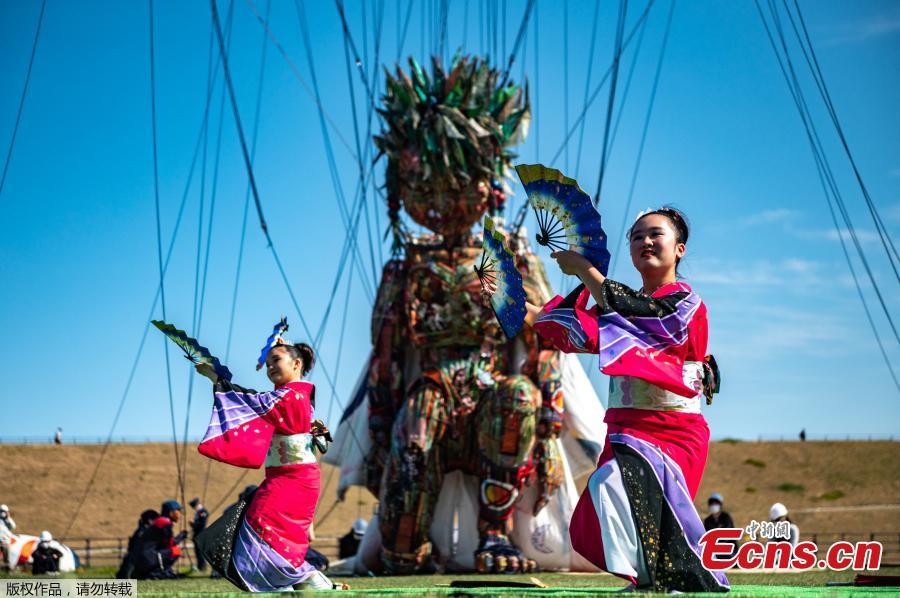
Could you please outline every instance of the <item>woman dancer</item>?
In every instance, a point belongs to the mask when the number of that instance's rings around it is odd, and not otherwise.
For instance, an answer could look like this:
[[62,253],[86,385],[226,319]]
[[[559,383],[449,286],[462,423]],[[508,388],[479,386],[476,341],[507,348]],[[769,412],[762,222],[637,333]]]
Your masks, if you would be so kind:
[[305,560],[309,544],[309,536],[320,488],[320,472],[313,450],[315,437],[327,433],[321,422],[313,421],[315,386],[303,380],[314,364],[314,352],[307,344],[284,344],[273,346],[266,358],[267,377],[275,386],[274,391],[260,393],[240,387],[217,377],[211,367],[201,364],[196,370],[213,381],[215,398],[212,419],[198,450],[206,456],[232,465],[251,468],[266,467],[265,479],[259,488],[198,536],[197,540],[207,559],[217,571],[241,589],[253,591],[275,591],[297,589],[336,589],[329,579]]
[[[542,337],[564,352],[599,353],[601,370],[611,377],[606,421],[608,428],[607,442],[570,523],[570,535],[573,547],[597,566],[631,582],[637,590],[728,591],[728,579],[720,572],[710,572],[701,565],[699,541],[705,529],[693,506],[707,457],[709,429],[699,410],[704,393],[711,399],[717,373],[707,360],[707,308],[686,283],[677,279],[677,265],[685,254],[689,231],[684,215],[669,207],[640,214],[628,233],[632,262],[642,277],[643,287],[639,292],[603,276],[588,260],[572,250],[552,253],[564,273],[580,277],[583,284],[565,299],[557,296],[542,308],[529,305],[527,320]],[[593,297],[597,305],[587,310],[588,297]]]

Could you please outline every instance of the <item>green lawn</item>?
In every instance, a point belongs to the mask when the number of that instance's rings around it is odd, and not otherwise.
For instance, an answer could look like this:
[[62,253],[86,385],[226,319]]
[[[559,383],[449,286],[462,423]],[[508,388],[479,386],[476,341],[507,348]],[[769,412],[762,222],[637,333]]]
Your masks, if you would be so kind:
[[[347,595],[455,596],[478,596],[502,594],[506,596],[584,596],[603,593],[612,593],[626,585],[620,579],[604,574],[540,573],[534,576],[547,585],[547,589],[518,589],[502,590],[494,588],[460,590],[449,588],[450,582],[459,579],[476,580],[529,581],[529,575],[506,575],[482,576],[467,574],[400,577],[333,578],[351,585],[352,589]],[[877,595],[883,597],[900,594],[900,588],[872,588],[826,587],[826,583],[852,581],[856,572],[812,571],[801,573],[730,573],[729,578],[732,585],[731,596],[855,596]],[[193,575],[183,579],[168,581],[138,581],[138,591],[140,596],[174,596],[185,598],[213,593],[220,595],[240,595],[228,581]],[[114,567],[87,569],[76,576],[84,578],[105,578],[114,576]],[[900,575],[900,568],[885,568],[877,573],[887,575]],[[22,573],[14,576],[25,577]]]

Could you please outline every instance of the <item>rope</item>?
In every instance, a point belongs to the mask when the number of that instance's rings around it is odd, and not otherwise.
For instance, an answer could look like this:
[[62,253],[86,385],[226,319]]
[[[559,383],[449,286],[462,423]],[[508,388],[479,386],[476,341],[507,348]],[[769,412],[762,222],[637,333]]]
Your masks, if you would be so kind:
[[[400,60],[405,43],[413,7],[413,0],[409,0],[408,6],[404,23],[402,29],[402,33],[397,45],[397,54],[395,63],[400,61]],[[399,12],[399,0],[397,6]]]
[[[252,0],[244,0],[247,5],[265,31],[268,37],[287,63],[293,75],[298,81],[310,97],[315,101],[315,97],[309,85],[300,73],[296,65],[287,53],[283,46],[278,39],[271,31],[266,20],[259,13]],[[319,108],[325,115],[326,120],[333,129],[338,138],[348,151],[355,161],[360,161],[360,157],[354,153],[350,144],[342,134],[335,121],[328,113],[322,105],[318,105]]]
[[[569,40],[569,4],[568,0],[563,0],[563,38],[562,42],[563,48],[563,98],[564,108],[563,112],[564,122],[564,131],[569,129]],[[570,173],[570,157],[569,144],[566,144],[564,152],[565,171]]]
[[[881,354],[890,375],[899,394],[900,392],[900,384],[894,370],[876,326],[864,295],[843,236],[839,234],[838,236],[843,253],[852,277],[859,297],[862,303],[867,320],[878,345]],[[829,193],[821,163],[817,159],[816,163],[818,176],[822,187],[826,197],[830,215],[836,230],[839,230],[839,225],[833,204],[833,199]]]
[[[516,37],[512,50],[508,58],[501,87],[506,84],[510,75],[516,56],[523,41],[525,32],[527,29],[531,14],[535,10],[536,0],[528,0]],[[536,32],[538,29],[538,24],[536,20]],[[496,23],[494,33],[496,38]]]
[[[238,254],[235,273],[226,346],[225,363],[229,362],[233,333],[240,278],[245,245],[250,196],[250,188],[248,182],[245,195]],[[251,163],[254,163],[257,144],[261,102],[264,76],[268,44],[268,38],[264,33],[262,37],[262,50],[254,117],[253,136],[251,144]],[[206,501],[212,460],[208,460],[202,498]],[[267,0],[266,19],[268,19],[271,7],[271,0]],[[231,11],[232,3],[229,8],[229,30],[231,27]],[[224,108],[220,106],[220,117]],[[211,44],[213,32],[211,27]],[[224,87],[222,100],[224,100]],[[229,34],[229,46],[231,38]],[[209,246],[207,245],[207,257]]]
[[440,20],[439,51],[438,53],[446,59],[448,36],[448,12],[449,8],[448,4],[448,0],[441,0],[440,7]]
[[[827,179],[837,202],[839,209],[862,262],[869,275],[873,287],[896,339],[900,344],[900,337],[880,291],[857,236],[845,204],[839,191],[820,139],[811,118],[808,107],[791,60],[776,9],[774,3],[770,1],[770,9],[775,27],[780,39],[785,58],[786,70],[779,57],[779,64],[791,90],[805,127],[816,159],[822,162]],[[774,41],[768,28],[768,24],[764,21],[769,38],[774,48]],[[836,232],[840,237],[840,229]]]
[[335,0],[336,5],[341,22],[343,34],[345,39],[345,43],[349,43],[359,74],[370,102],[375,103],[374,95],[369,86],[366,70],[363,62],[359,55],[348,26],[344,9],[343,0]]
[[[554,164],[560,156],[571,137],[577,128],[585,118],[588,111],[610,76],[614,65],[610,65],[600,82],[594,89],[575,122],[569,130],[553,157],[550,164]],[[650,10],[657,0],[649,0],[643,11],[622,43],[619,53],[614,57],[614,61],[619,59],[622,52],[627,49],[635,34],[646,24],[646,20]]]
[[[151,118],[154,191],[157,240],[157,251],[159,274],[159,285],[163,320],[167,320],[162,251],[162,239],[159,192],[158,171],[158,150],[156,122],[155,79],[155,57],[153,0],[148,0],[149,16],[150,81],[151,95]],[[184,501],[184,485],[182,479],[174,411],[174,402],[171,379],[171,371],[169,355],[168,339],[162,338],[164,349],[173,443],[178,477],[177,493],[179,488],[181,492],[182,504]]]
[[[360,168],[356,197],[354,201],[354,209],[365,210],[373,284],[377,284],[377,276],[375,272],[374,255],[371,242],[372,238],[368,212],[366,208],[366,195],[365,191],[368,186],[367,174]],[[357,152],[363,155],[363,161],[367,161],[370,154],[371,145],[366,146],[365,151],[361,150],[358,122],[353,85],[352,73],[349,64],[349,38],[345,35],[344,43],[348,82],[351,96],[351,107],[353,112],[354,130]],[[343,256],[332,288],[331,296],[328,302],[325,316],[316,335],[316,343],[320,342],[331,313],[343,268],[345,264]],[[301,17],[301,26],[309,64],[311,71],[315,72],[314,63],[308,28],[304,11]],[[358,251],[358,245],[356,240],[357,230],[355,224],[348,232],[347,242]],[[381,17],[377,21],[377,35],[375,60],[377,65],[380,53]],[[374,106],[370,103],[367,115],[367,139],[371,136],[372,120]],[[341,189],[335,166],[334,167],[333,183],[337,189]],[[314,76],[314,87],[317,94],[319,93],[317,78]],[[373,68],[373,88],[375,83],[374,78],[377,69]],[[333,157],[328,159],[333,164]],[[381,13],[383,16],[383,3]]]
[[[338,205],[347,234],[329,300],[326,303],[326,312],[316,338],[318,339],[329,318],[334,299],[345,264],[347,252],[352,250],[354,259],[359,267],[359,276],[368,297],[373,301],[374,293],[368,285],[369,280],[365,278],[362,260],[356,240],[356,226],[353,222],[358,222],[358,216],[354,219],[353,214],[359,214],[360,197],[358,188],[355,196],[352,208],[348,210],[345,196],[338,171],[329,134],[324,124],[324,115],[319,112],[320,129],[322,134],[333,187],[338,200]],[[308,24],[305,11],[305,2],[295,0],[295,6],[304,46],[313,84],[313,89],[317,98],[321,98]]]
[[499,38],[498,35],[498,23],[499,19],[498,8],[498,0],[492,0],[490,5],[491,9],[491,19],[490,23],[491,27],[490,31],[491,33],[491,49],[492,47],[491,56],[495,59],[500,55],[498,45]]
[[[338,341],[338,350],[335,362],[335,377],[338,377],[340,371],[341,359],[344,346],[344,340],[347,320],[349,300],[351,295],[352,282],[353,264],[351,264],[351,272],[347,279],[346,291],[343,305],[341,326]],[[326,417],[326,421],[330,422],[334,404],[335,396],[333,391]]]
[[[155,284],[155,292],[153,301],[146,317],[144,329],[111,426],[107,438],[100,455],[82,495],[69,522],[63,537],[67,537],[82,508],[92,488],[107,451],[110,445],[136,372],[150,328],[150,322],[156,310],[160,297],[160,286]],[[198,158],[200,154],[201,144],[204,138],[204,129],[207,118],[212,92],[208,91],[200,130],[198,134],[186,181],[172,234],[169,243],[163,271],[167,272],[183,217]],[[213,78],[214,83],[217,76],[216,69],[214,69]]]
[[[365,216],[372,280],[377,282],[377,277],[369,214],[366,204],[367,196],[366,191],[367,187],[364,182],[366,177],[364,164],[369,153],[370,146],[366,145],[366,151],[362,152],[359,125],[350,59],[350,51],[352,50],[360,75],[363,79],[364,86],[371,105],[374,105],[374,96],[370,89],[365,70],[362,64],[346,22],[342,0],[335,0],[343,27],[345,64],[346,66],[353,125],[357,154],[363,156],[363,160],[359,164],[359,172],[360,190],[362,194],[362,204]],[[369,112],[368,128],[366,138],[370,138],[371,126],[371,108]]]
[[[541,121],[540,116],[540,60],[541,56],[540,51],[540,30],[539,7],[536,0],[535,0],[534,11],[536,15],[534,29],[534,50],[535,72],[535,98],[534,102],[535,108],[535,161],[540,164],[540,125]],[[520,210],[521,215],[526,213],[528,202],[526,200]],[[516,227],[516,234],[518,234],[518,227]]]
[[42,27],[46,5],[46,0],[42,0],[42,2],[27,70],[22,92],[21,94],[16,117],[2,173],[0,176],[0,197],[2,195],[15,143],[23,112],[32,72],[34,61]]
[[465,0],[464,5],[463,31],[462,42],[462,48],[466,48],[468,44],[467,44],[469,24],[469,0]]
[[[666,27],[655,73],[649,101],[634,169],[632,173],[628,196],[623,214],[623,218],[620,227],[621,232],[619,236],[620,244],[624,237],[628,226],[628,220],[642,158],[659,83],[661,71],[669,37],[675,6],[675,0],[671,0]],[[620,251],[615,251],[613,255],[611,265],[608,271],[611,277],[614,273]]]
[[[249,154],[237,104],[236,97],[230,72],[215,0],[210,0],[211,9],[222,62],[224,76],[228,91],[245,165],[253,194],[261,228],[286,289],[297,312],[302,326],[308,338],[314,343],[313,336],[285,271],[264,218],[261,204],[252,165],[249,159]],[[335,383],[323,359],[321,369],[331,389],[335,393]],[[351,427],[352,437],[362,451],[362,445]],[[320,353],[318,347],[313,345],[314,352]]]
[[[593,68],[598,26],[598,20],[600,5],[600,0],[596,0],[595,3],[589,54],[588,55],[588,65],[585,83],[583,105],[587,104]],[[586,119],[582,119],[580,129],[575,164],[575,179],[577,179],[579,174]],[[568,130],[568,124],[565,129]]]
[[[249,181],[245,190],[245,197],[237,262],[233,290],[225,359],[227,364],[232,344],[233,331],[240,278],[243,258],[247,227],[247,220],[251,195],[251,189]],[[256,99],[255,104],[250,160],[251,164],[255,164],[255,156],[257,145],[261,107],[261,103],[269,37],[264,33],[262,41],[262,47]],[[268,21],[271,8],[271,0],[267,0],[265,20]]]
[[[210,206],[206,236],[206,245],[203,271],[198,298],[197,282],[200,265],[200,255],[202,235],[204,194],[208,132],[208,126],[204,138],[204,161],[202,170],[201,183],[200,217],[198,219],[198,240],[195,279],[194,308],[193,330],[195,338],[199,338],[203,315],[212,233],[212,227],[216,201],[219,166],[220,162],[224,107],[224,87],[220,98],[219,117]],[[188,435],[193,394],[196,371],[190,367],[189,374],[188,391],[182,447],[182,484],[186,486],[187,471]],[[229,2],[228,23],[226,34],[230,48],[234,1]],[[212,29],[210,35],[210,53],[212,50]]]
[[[563,141],[550,162],[551,165],[554,164],[564,150],[566,144],[584,119],[588,110],[594,101],[610,75],[612,70],[612,65],[606,72],[606,73],[594,90],[572,127],[567,133]],[[619,55],[627,48],[637,31],[645,25],[649,12],[656,0],[649,0],[644,10],[633,26],[631,30],[624,40]],[[519,211],[512,229],[517,232],[522,225],[527,214],[527,202],[525,202]],[[539,155],[539,141],[536,149],[537,161],[540,162]],[[539,130],[537,126],[535,130]]]
[[[201,170],[200,200],[199,202],[195,267],[192,320],[191,327],[194,338],[198,337],[197,315],[198,311],[201,264],[205,194],[206,170],[208,151],[208,115],[205,115],[204,122],[203,149],[203,156]],[[182,446],[182,469],[186,481],[186,461],[190,407],[192,400],[194,376],[194,372],[190,371],[189,376],[186,414]],[[207,93],[209,93],[212,79],[212,66],[213,34],[212,29],[210,25],[210,35],[208,47],[207,76]]]
[[607,159],[611,156],[623,117],[624,109],[629,93],[643,43],[647,29],[643,28],[640,32],[635,46],[634,53],[619,103],[618,111],[614,125],[610,136],[609,147],[609,152]]
[[485,15],[484,0],[479,0],[479,17],[478,22],[479,44],[479,54],[484,55],[484,49],[485,43],[484,39],[485,21]]
[[[896,339],[900,344],[900,337],[885,303],[879,288],[857,237],[845,205],[836,184],[817,132],[811,120],[808,108],[790,59],[783,36],[781,36],[782,46],[785,54],[783,62],[767,21],[758,0],[754,0],[780,69],[788,85],[789,90],[801,117],[816,163],[821,167],[858,254]],[[773,24],[781,35],[777,13],[773,13]],[[841,232],[839,228],[836,233],[841,237]],[[774,10],[774,5],[770,5],[770,10]]]
[[[800,36],[797,26],[785,0],[783,0],[784,6],[808,66],[840,139],[843,148],[850,162],[853,171],[877,230],[881,241],[896,275],[897,271],[895,260],[900,261],[900,257],[863,180],[849,146],[836,112],[816,55],[798,3],[794,0],[798,18],[803,30],[804,37]],[[804,38],[809,50],[808,55],[804,43]]]
[[[222,506],[228,498],[240,484],[251,470],[245,468],[241,475],[225,493],[216,506],[209,510],[210,514],[217,512]],[[210,459],[210,463],[212,462]]]
[[[302,78],[300,80],[312,95],[314,102],[319,110],[320,123],[326,148],[326,155],[329,160],[329,168],[332,178],[332,182],[338,196],[342,219],[345,227],[350,235],[355,228],[352,223],[352,218],[346,207],[346,201],[340,183],[336,162],[333,157],[333,147],[326,127],[324,123],[330,120],[326,112],[318,90],[318,85],[315,75],[314,64],[310,58],[311,44],[307,48],[307,55],[313,77],[313,85],[312,89]],[[271,32],[267,22],[259,12],[251,0],[245,0],[270,39],[276,46],[287,61],[295,75],[299,78],[299,69],[286,53],[281,45]],[[362,279],[363,287],[370,301],[373,300],[374,294],[371,288],[371,283],[366,279]],[[366,158],[361,158],[353,152],[346,140],[338,130],[338,134],[350,151],[357,163],[364,163]],[[361,266],[361,258],[358,248],[354,245],[354,259],[359,260]],[[298,16],[301,20],[301,30],[305,17],[299,17],[301,9],[297,8]],[[360,272],[364,272],[364,268],[360,267]],[[369,167],[374,168],[374,163]]]
[[594,199],[594,205],[600,204],[601,194],[608,157],[610,132],[617,85],[622,46],[624,27],[626,17],[628,0],[620,0],[619,14],[616,32],[610,89],[607,108],[600,166],[597,189]]
[[[338,344],[338,354],[335,361],[335,376],[339,375],[342,350],[344,345],[343,341],[346,327],[349,300],[352,286],[352,270],[355,265],[351,263],[351,272],[347,279],[347,284],[342,317],[341,329]],[[332,411],[336,400],[336,394],[332,392],[326,417],[326,422],[331,422]],[[334,466],[329,473],[328,477],[324,486],[322,486],[323,490],[329,487],[335,472],[340,470],[340,466]],[[325,517],[320,518],[316,524],[320,526],[331,511],[329,511]],[[320,499],[325,496],[324,492],[320,495]],[[335,504],[340,501],[335,500]]]
[[[378,64],[380,60],[380,49],[384,9],[384,3],[381,1],[376,23],[375,50],[375,59],[371,69],[372,77],[371,83],[365,79],[365,69],[359,69],[368,94],[367,119],[367,127],[364,139],[369,140],[372,136],[372,127],[375,110],[375,96],[377,92],[377,80]],[[378,276],[376,270],[371,227],[366,190],[368,186],[367,179],[371,177],[366,174],[363,164],[368,162],[373,145],[368,143],[363,154],[363,159],[360,164],[358,189],[362,194],[362,207],[365,211],[366,227],[373,287],[378,285]],[[348,84],[351,94],[351,107],[353,111],[354,133],[356,138],[357,150],[360,153],[360,140],[356,107],[355,97],[347,52],[348,48],[352,49],[358,66],[361,66],[354,42],[348,28],[344,28],[345,46],[345,61],[347,62]],[[379,242],[379,266],[383,261],[381,246]],[[376,227],[380,232],[380,226],[376,211]],[[374,169],[375,164],[371,163],[370,169]],[[338,10],[342,10],[342,3]]]

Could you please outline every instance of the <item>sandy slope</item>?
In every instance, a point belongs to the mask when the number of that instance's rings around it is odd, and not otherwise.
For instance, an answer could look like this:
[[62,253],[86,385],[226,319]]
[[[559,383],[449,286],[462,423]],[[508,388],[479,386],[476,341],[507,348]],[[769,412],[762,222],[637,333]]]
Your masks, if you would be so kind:
[[[900,442],[810,442],[734,443],[720,442],[712,444],[707,471],[698,496],[698,505],[705,509],[705,499],[714,489],[726,496],[726,506],[738,524],[765,517],[771,503],[777,500],[789,505],[803,531],[872,532],[900,532],[900,509],[834,510],[830,508],[868,505],[900,504]],[[65,531],[101,453],[102,445],[42,446],[2,445],[4,481],[0,501],[9,505],[21,531],[34,534],[45,528],[60,536]],[[174,452],[171,444],[110,445],[79,517],[71,526],[69,537],[115,537],[129,534],[141,510],[157,506],[166,498],[177,496]],[[203,494],[208,466],[210,473],[205,503],[221,511],[245,484],[260,482],[263,472],[239,470],[206,460],[189,445],[187,458],[186,499]],[[343,534],[358,515],[369,516],[375,503],[367,491],[351,490],[347,501],[341,504],[316,527],[321,537]],[[320,518],[333,506],[335,478],[328,466],[323,466],[323,490],[319,511]],[[802,512],[802,509],[827,509],[819,512]],[[830,499],[822,497],[841,493],[842,497]],[[230,488],[245,474],[235,491]]]

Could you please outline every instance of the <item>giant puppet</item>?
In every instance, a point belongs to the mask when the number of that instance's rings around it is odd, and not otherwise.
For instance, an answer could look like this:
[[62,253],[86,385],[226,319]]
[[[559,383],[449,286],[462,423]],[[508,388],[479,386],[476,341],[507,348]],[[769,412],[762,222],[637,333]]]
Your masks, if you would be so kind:
[[[512,157],[509,149],[525,137],[530,117],[527,93],[481,59],[457,58],[447,72],[433,59],[430,75],[411,59],[409,72],[388,73],[382,109],[383,130],[374,140],[387,159],[386,188],[395,252],[383,271],[372,320],[372,355],[365,381],[360,386],[367,412],[366,447],[358,477],[378,499],[378,561],[386,573],[405,574],[433,570],[434,564],[449,560],[432,541],[435,521],[443,516],[449,531],[452,518],[438,505],[463,499],[445,499],[449,479],[475,481],[477,501],[477,542],[466,548],[478,571],[528,570],[549,551],[547,534],[559,533],[560,522],[535,527],[517,544],[513,524],[525,482],[530,480],[529,518],[558,497],[560,484],[572,495],[571,471],[565,470],[564,448],[558,437],[565,420],[565,372],[583,388],[591,388],[577,362],[564,363],[527,328],[507,339],[482,295],[482,288],[474,268],[482,251],[480,221],[487,215],[501,216],[506,198],[505,182]],[[525,239],[513,236],[509,240],[530,301],[540,304],[551,295],[546,273]],[[426,230],[416,234],[408,230],[401,213]],[[569,504],[552,508],[566,522]],[[347,460],[332,455],[328,457],[347,471]],[[602,408],[591,390],[592,402],[593,416]]]

